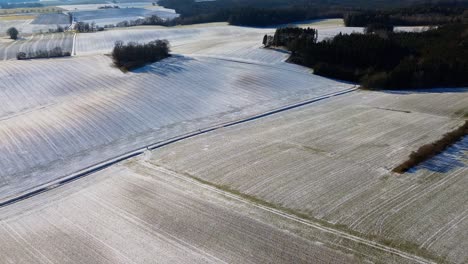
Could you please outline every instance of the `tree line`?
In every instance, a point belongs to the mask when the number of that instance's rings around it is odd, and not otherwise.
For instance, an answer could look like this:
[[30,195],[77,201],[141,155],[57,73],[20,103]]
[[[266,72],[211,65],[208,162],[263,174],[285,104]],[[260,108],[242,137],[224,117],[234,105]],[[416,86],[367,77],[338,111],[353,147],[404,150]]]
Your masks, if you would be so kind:
[[50,50],[43,50],[31,51],[27,53],[25,52],[18,52],[16,56],[18,60],[30,59],[45,58],[51,58],[62,57],[71,56],[71,53],[67,51],[63,51],[60,47],[56,47]]
[[330,18],[343,18],[347,26],[360,26],[365,27],[372,25],[391,27],[398,25],[427,25],[440,24],[464,21],[468,19],[468,13],[465,7],[461,6],[446,4],[442,6],[425,5],[400,9],[373,10],[364,10],[344,4],[338,5],[323,5],[304,0],[297,1],[281,0],[272,0],[260,1],[254,0],[247,2],[243,0],[235,1],[228,0],[224,1],[213,1],[195,2],[191,0],[161,0],[159,3],[169,8],[175,8],[180,16],[173,19],[163,19],[153,15],[153,16],[135,20],[123,21],[116,24],[105,25],[104,27],[98,27],[82,22],[76,24],[76,30],[80,32],[92,32],[104,30],[104,28],[137,26],[142,25],[152,25],[171,26],[215,22],[228,22],[232,25],[245,26],[266,26],[284,24],[299,21]]
[[140,67],[145,65],[149,63],[153,63],[157,61],[161,60],[170,56],[169,42],[166,40],[156,40],[145,44],[143,44],[132,42],[125,44],[121,41],[116,42],[111,55],[114,63],[116,67],[120,68],[121,70],[126,71]]
[[[349,35],[340,34],[331,39],[315,42],[310,39],[298,36],[288,40],[283,46],[293,51],[289,61],[314,68],[314,74],[360,83],[364,87],[376,89],[396,89],[442,87],[468,87],[468,40],[465,35],[468,30],[468,24],[457,23],[444,25],[424,32],[372,32],[365,34],[354,33]],[[278,29],[273,39],[280,38],[286,32],[293,32],[293,29]]]
[[89,22],[76,22],[74,26],[74,30],[81,33],[88,33],[92,32],[103,31],[104,29],[104,27],[97,26],[95,23],[96,22],[87,23]]
[[263,41],[263,45],[267,47],[273,46],[280,47],[286,47],[294,54],[299,50],[301,50],[310,45],[317,43],[318,31],[312,28],[284,27],[286,28],[278,28],[275,33],[273,37],[265,35]]
[[188,24],[218,22],[228,22],[232,25],[253,26],[265,26],[289,23],[297,21],[324,18],[342,18],[344,13],[348,9],[340,7],[321,5],[320,6],[307,4],[308,1],[274,0],[245,0],[233,1],[229,0],[223,1],[197,2],[190,0],[162,0],[158,3],[168,8],[174,8],[181,16],[173,20],[171,24]]
[[[372,23],[383,23],[397,25],[407,25],[436,24],[453,22],[452,18],[468,7],[467,1],[440,0],[436,1],[418,0],[331,0],[325,1],[303,0],[234,0],[212,1],[178,0],[161,0],[157,3],[168,8],[175,9],[181,16],[173,21],[178,24],[188,24],[214,22],[228,22],[233,25],[252,26],[264,26],[290,23],[296,21],[326,18],[345,18],[348,26],[366,26]],[[382,15],[386,19],[381,19]]]
[[283,24],[299,21],[330,18],[342,18],[345,11],[345,9],[315,8],[289,7],[287,8],[270,9],[268,8],[241,8],[230,10],[229,15],[226,19],[231,25],[250,26],[265,26]]
[[438,25],[450,23],[455,23],[468,22],[468,1],[465,4],[456,2],[451,5],[450,4],[440,5],[425,5],[413,7],[387,10],[359,11],[355,11],[344,14],[344,21],[346,26],[365,27],[371,24],[383,24],[397,26],[417,26]]

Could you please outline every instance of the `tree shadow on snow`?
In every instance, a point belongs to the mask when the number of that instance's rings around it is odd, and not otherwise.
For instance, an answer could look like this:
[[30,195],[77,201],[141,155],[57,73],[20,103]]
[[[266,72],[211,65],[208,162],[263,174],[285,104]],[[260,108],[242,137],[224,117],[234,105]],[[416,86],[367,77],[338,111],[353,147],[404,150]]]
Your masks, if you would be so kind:
[[148,73],[166,76],[170,74],[178,73],[187,70],[186,64],[189,62],[194,60],[193,58],[187,57],[180,55],[170,55],[172,56],[162,60],[131,71],[133,73]]
[[464,88],[436,88],[420,89],[416,89],[410,90],[412,89],[404,90],[382,90],[380,91],[386,93],[391,94],[398,94],[402,95],[409,94],[421,94],[442,93],[467,93],[468,91],[468,87]]
[[435,172],[442,173],[446,173],[454,169],[467,166],[465,164],[468,160],[468,154],[466,154],[468,151],[468,136],[466,136],[453,145],[447,149],[443,152],[424,162],[408,171],[410,173],[414,173],[420,169],[424,169]]

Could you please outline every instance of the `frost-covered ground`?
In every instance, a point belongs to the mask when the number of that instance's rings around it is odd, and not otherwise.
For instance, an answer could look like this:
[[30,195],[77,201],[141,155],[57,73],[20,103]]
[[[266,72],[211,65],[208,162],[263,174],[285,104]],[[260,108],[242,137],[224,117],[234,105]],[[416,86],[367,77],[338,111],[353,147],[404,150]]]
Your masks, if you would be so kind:
[[[115,41],[120,40],[125,42],[134,41],[143,43],[158,39],[168,39],[171,43],[174,52],[188,54],[192,54],[200,53],[204,55],[215,55],[256,60],[265,55],[258,49],[262,46],[261,42],[265,34],[273,35],[276,28],[255,28],[230,26],[226,23],[210,23],[196,25],[172,27],[167,28],[158,26],[143,26],[108,30],[91,34],[78,34],[76,44],[77,55],[98,54],[107,53],[111,51],[114,45]],[[342,20],[331,19],[329,20],[320,20],[307,23],[298,23],[297,26],[317,28],[319,34],[318,39],[322,40],[326,38],[330,38],[340,33],[346,34],[363,32],[363,28],[353,27],[346,27],[342,24]],[[410,27],[401,27],[399,30],[410,31],[417,30],[420,28]],[[280,56],[283,60],[288,56],[284,55]],[[274,62],[265,58],[267,63]]]
[[[102,55],[82,56],[65,59],[22,61],[5,61],[0,64],[0,91],[2,103],[0,107],[0,137],[3,143],[0,148],[0,196],[2,200],[105,160],[146,145],[219,123],[237,119],[266,111],[284,105],[347,89],[353,85],[330,80],[310,74],[309,70],[295,65],[283,63],[288,54],[271,50],[260,49],[257,43],[258,29],[211,25],[204,25],[171,29],[117,30],[100,33],[79,34],[86,42],[78,40],[76,44],[77,54],[82,55],[84,47],[98,55],[104,48],[89,46],[104,44],[98,39],[90,43],[89,39],[116,33],[133,40],[144,39],[149,33],[182,40],[174,48],[174,57],[125,75],[112,67],[110,58]],[[8,44],[4,50],[4,58],[9,58],[9,54],[17,54],[12,50],[24,48],[28,43],[37,48],[42,43],[47,46],[52,46],[50,39],[69,41],[71,37],[59,39],[60,34],[36,35],[31,39]],[[128,34],[136,31],[141,37]],[[37,38],[42,41],[31,41]]]
[[[465,122],[454,114],[468,106],[468,90],[441,93],[429,91],[410,93],[355,92],[243,124],[222,129],[155,150],[150,163],[184,175],[188,175],[253,196],[271,203],[336,224],[341,228],[359,232],[366,236],[388,241],[396,247],[432,255],[454,263],[465,263],[468,257],[468,197],[465,192],[468,187],[468,160],[466,156],[466,139],[435,158],[421,165],[416,171],[402,175],[391,173],[391,169],[406,159],[411,152],[423,145],[436,140],[445,133]],[[434,163],[448,156],[452,159],[450,166],[443,171],[434,169]]]
[[241,200],[233,199],[186,178],[178,178],[149,166],[138,158],[124,164],[112,167],[66,186],[52,190],[28,200],[0,209],[0,253],[3,261],[7,260],[13,263],[206,263],[360,263],[365,260],[374,262],[382,259],[387,263],[413,263],[404,258],[378,251],[370,247],[342,238],[338,234],[328,233],[255,206]]
[[[33,19],[27,19],[23,20],[0,20],[0,37],[5,37],[6,35],[6,30],[11,27],[13,27],[17,28],[20,33],[20,36],[28,36],[32,34],[35,34],[43,32],[48,32],[49,29],[56,29],[58,25],[54,24],[33,24]],[[69,24],[64,24],[63,27],[69,26]]]
[[78,11],[72,11],[74,20],[76,21],[89,23],[93,22],[97,25],[102,26],[112,24],[116,24],[123,21],[128,20],[126,21],[134,20],[155,15],[161,18],[166,19],[171,19],[179,16],[173,10],[161,8],[159,9],[131,8],[126,8],[108,9],[88,10]]
[[[76,35],[76,57],[45,60],[5,61],[0,64],[0,203],[62,179],[85,168],[157,142],[165,141],[216,125],[245,118],[334,93],[340,95],[237,125],[222,128],[160,148],[34,197],[0,208],[0,256],[12,262],[78,262],[121,263],[174,262],[300,262],[347,263],[351,262],[424,263],[419,257],[439,257],[451,262],[464,263],[467,258],[467,173],[466,160],[457,154],[465,142],[446,153],[464,163],[445,172],[430,170],[431,165],[422,166],[411,174],[393,175],[390,170],[421,145],[433,141],[460,124],[468,102],[466,90],[424,91],[416,93],[340,92],[349,90],[353,85],[311,75],[309,69],[285,63],[288,53],[260,48],[263,34],[273,34],[274,28],[244,28],[215,23],[171,28],[155,27],[139,27]],[[126,74],[112,67],[108,54],[116,40],[147,42],[156,38],[167,38],[172,42],[173,57]],[[361,28],[345,28],[332,21],[315,21],[306,25],[318,27],[321,39],[343,32],[357,31]],[[262,207],[251,200],[241,201],[225,192],[231,189],[264,200],[268,206]],[[311,217],[307,221],[283,215],[273,208],[282,208]],[[192,177],[201,178],[205,183],[196,182]],[[209,184],[224,186],[217,190]]]
[[70,23],[70,19],[68,15],[61,13],[49,13],[47,14],[41,14],[36,17],[33,21],[32,24],[55,25],[69,25]]
[[0,60],[5,60],[16,59],[17,52],[23,52],[27,53],[31,52],[50,50],[56,47],[60,47],[62,51],[71,53],[73,44],[73,33],[49,33],[47,34],[39,34],[23,37],[15,41],[11,40],[7,40],[0,42]]
[[[78,34],[76,42],[76,52],[78,56],[84,55],[110,53],[116,41],[121,40],[125,42],[134,41],[142,43],[148,42],[157,39],[168,39],[171,44],[171,48],[173,52],[192,56],[198,55],[205,56],[215,56],[219,58],[232,59],[242,59],[246,61],[251,61],[269,63],[281,63],[288,57],[288,53],[261,49],[262,45],[261,43],[262,39],[265,34],[274,34],[274,28],[254,28],[230,26],[225,23],[210,23],[197,25],[165,28],[157,26],[145,26],[108,30],[91,34]],[[323,39],[327,37],[331,37],[341,32],[345,33],[349,33],[362,31],[362,28],[347,28],[340,25],[338,21],[331,24],[324,23],[320,22],[309,23],[306,25],[319,28],[319,39]]]
[[0,64],[0,97],[2,101],[0,108],[0,189],[0,197],[4,198],[44,183],[150,143],[166,139],[215,124],[244,117],[280,106],[346,89],[352,86],[316,76],[294,66],[278,66],[230,61],[213,58],[176,56],[136,71],[125,74],[112,67],[110,58],[103,56],[87,56],[64,59],[24,61],[6,61]]
[[[121,28],[99,32],[92,34],[79,34],[77,41],[78,52],[83,53],[91,53],[106,52],[111,50],[116,40],[147,42],[157,38],[170,40],[175,47],[185,43],[197,42],[209,44],[215,39],[221,41],[225,44],[229,42],[244,42],[246,38],[252,42],[261,43],[264,34],[274,34],[274,28],[255,28],[230,26],[225,23],[211,23],[209,24],[204,24],[188,26],[169,27],[169,28],[157,26],[144,26],[125,28]],[[336,27],[326,26],[322,27],[319,23],[316,27],[319,28],[319,39],[323,39],[327,37],[331,37],[341,32],[343,33],[362,32],[362,28],[353,28],[341,26]],[[315,24],[306,24],[312,26]],[[243,36],[244,39],[238,39]]]

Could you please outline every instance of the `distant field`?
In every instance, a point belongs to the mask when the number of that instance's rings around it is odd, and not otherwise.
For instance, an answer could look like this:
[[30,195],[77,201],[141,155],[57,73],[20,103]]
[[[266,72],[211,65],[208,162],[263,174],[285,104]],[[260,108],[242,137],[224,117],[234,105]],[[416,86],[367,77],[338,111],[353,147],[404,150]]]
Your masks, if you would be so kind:
[[[76,43],[77,55],[99,54],[111,52],[115,41],[120,40],[126,42],[131,41],[135,41],[143,43],[156,39],[167,39],[170,41],[174,51],[180,53],[199,53],[207,55],[241,58],[248,60],[260,60],[270,63],[276,61],[276,58],[260,58],[257,56],[262,56],[261,43],[262,39],[265,34],[274,34],[274,28],[254,28],[230,26],[225,23],[209,23],[195,25],[172,27],[167,28],[159,26],[142,26],[127,28],[119,28],[91,34],[78,34]],[[323,20],[305,23],[298,23],[299,26],[310,26],[318,29],[318,39],[321,40],[328,38],[333,37],[339,33],[348,34],[355,32],[363,32],[363,28],[339,26],[341,20],[331,19],[333,20]],[[398,30],[410,31],[421,29],[418,27],[399,27]],[[276,57],[287,58],[287,54],[277,54]]]
[[173,10],[165,9],[160,9],[152,10],[141,8],[121,8],[119,9],[107,9],[91,10],[77,11],[73,12],[74,20],[82,22],[87,22],[89,23],[94,22],[98,25],[103,26],[109,24],[115,24],[119,22],[125,21],[134,20],[155,15],[164,19],[168,19],[173,18],[178,16]]
[[98,10],[99,8],[100,7],[112,5],[110,6],[118,6],[121,8],[141,8],[150,9],[165,10],[170,12],[174,12],[173,10],[164,8],[165,7],[158,6],[154,6],[153,7],[152,2],[130,2],[126,3],[124,2],[121,2],[117,3],[112,3],[90,4],[84,4],[68,5],[58,6],[61,8],[68,11],[73,11],[94,10]]
[[55,13],[51,14],[41,14],[36,17],[32,23],[32,24],[36,24],[55,25],[69,25],[70,23],[70,19],[68,15],[61,13]]
[[14,14],[33,13],[53,13],[62,11],[64,9],[57,7],[52,6],[49,6],[45,7],[40,7],[22,8],[2,9],[0,9],[0,15],[5,14]]
[[[206,24],[174,27],[167,28],[158,26],[143,26],[128,28],[122,28],[104,31],[91,34],[78,34],[76,44],[77,55],[100,54],[110,52],[116,40],[129,41],[148,42],[155,39],[167,39],[171,42],[172,50],[177,53],[188,54],[217,56],[229,59],[231,58],[242,59],[248,61],[258,61],[266,63],[275,63],[282,62],[287,59],[288,53],[271,52],[267,50],[261,49],[261,40],[265,34],[273,34],[275,29],[269,28],[251,28],[230,26],[225,23],[210,23]],[[347,33],[362,31],[362,28],[353,28],[322,26],[322,23],[315,26],[319,29],[319,38],[321,39],[334,36],[340,32]]]
[[[42,24],[32,24],[33,20],[33,19],[11,20],[4,20],[0,19],[0,33],[0,38],[6,36],[6,30],[11,27],[15,27],[19,30],[20,34],[19,33],[20,38],[27,37],[28,37],[32,34],[37,34],[43,32],[48,32],[49,29],[56,29],[58,25],[54,24],[48,24],[50,25]],[[61,25],[64,26],[68,26],[66,25]],[[0,53],[2,53],[1,49]]]
[[50,50],[56,47],[60,47],[64,52],[71,52],[73,44],[73,33],[54,33],[52,34],[43,34],[33,35],[20,40],[4,42],[0,42],[0,60],[4,60],[15,59],[18,52],[23,52],[27,53],[42,50]]
[[[396,247],[437,259],[463,264],[468,257],[466,250],[468,246],[468,198],[465,193],[468,186],[468,160],[466,144],[436,160],[427,162],[411,173],[403,175],[394,174],[390,171],[421,145],[435,141],[443,134],[464,122],[453,115],[468,104],[468,92],[441,93],[426,91],[413,93],[391,94],[361,91],[345,95],[248,123],[227,128],[165,147],[153,152],[152,163],[183,175],[189,175],[219,186],[223,186],[308,216],[335,224],[342,230],[361,233],[364,237],[384,241]],[[441,161],[447,170],[441,171],[436,165],[442,166]]]
[[28,20],[33,19],[37,16],[33,15],[0,15],[0,20]]

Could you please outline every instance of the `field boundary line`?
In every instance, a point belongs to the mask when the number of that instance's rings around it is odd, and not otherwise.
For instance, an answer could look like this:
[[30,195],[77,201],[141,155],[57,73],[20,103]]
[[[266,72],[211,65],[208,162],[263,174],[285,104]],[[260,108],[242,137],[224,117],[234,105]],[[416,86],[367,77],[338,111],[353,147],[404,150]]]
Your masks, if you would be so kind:
[[10,205],[35,196],[47,191],[51,190],[89,175],[102,170],[125,160],[138,156],[149,150],[153,150],[159,148],[190,138],[211,132],[220,129],[252,121],[272,115],[282,112],[297,108],[330,98],[350,93],[355,91],[359,88],[353,87],[340,91],[289,104],[284,106],[272,109],[265,112],[249,116],[239,119],[227,122],[223,122],[209,127],[197,130],[149,144],[143,146],[134,150],[127,152],[89,166],[70,174],[51,181],[22,192],[11,197],[0,201],[0,208]]
[[330,233],[339,237],[345,239],[358,243],[389,253],[394,254],[406,259],[425,264],[428,263],[435,264],[436,262],[431,261],[419,256],[399,250],[395,248],[381,244],[381,243],[350,234],[346,232],[325,226],[319,223],[314,222],[283,211],[278,209],[250,201],[244,198],[243,197],[196,180],[166,168],[152,164],[146,161],[143,161],[148,168],[159,171],[163,173],[206,189],[241,202],[258,208],[288,219],[292,220],[327,233]]

